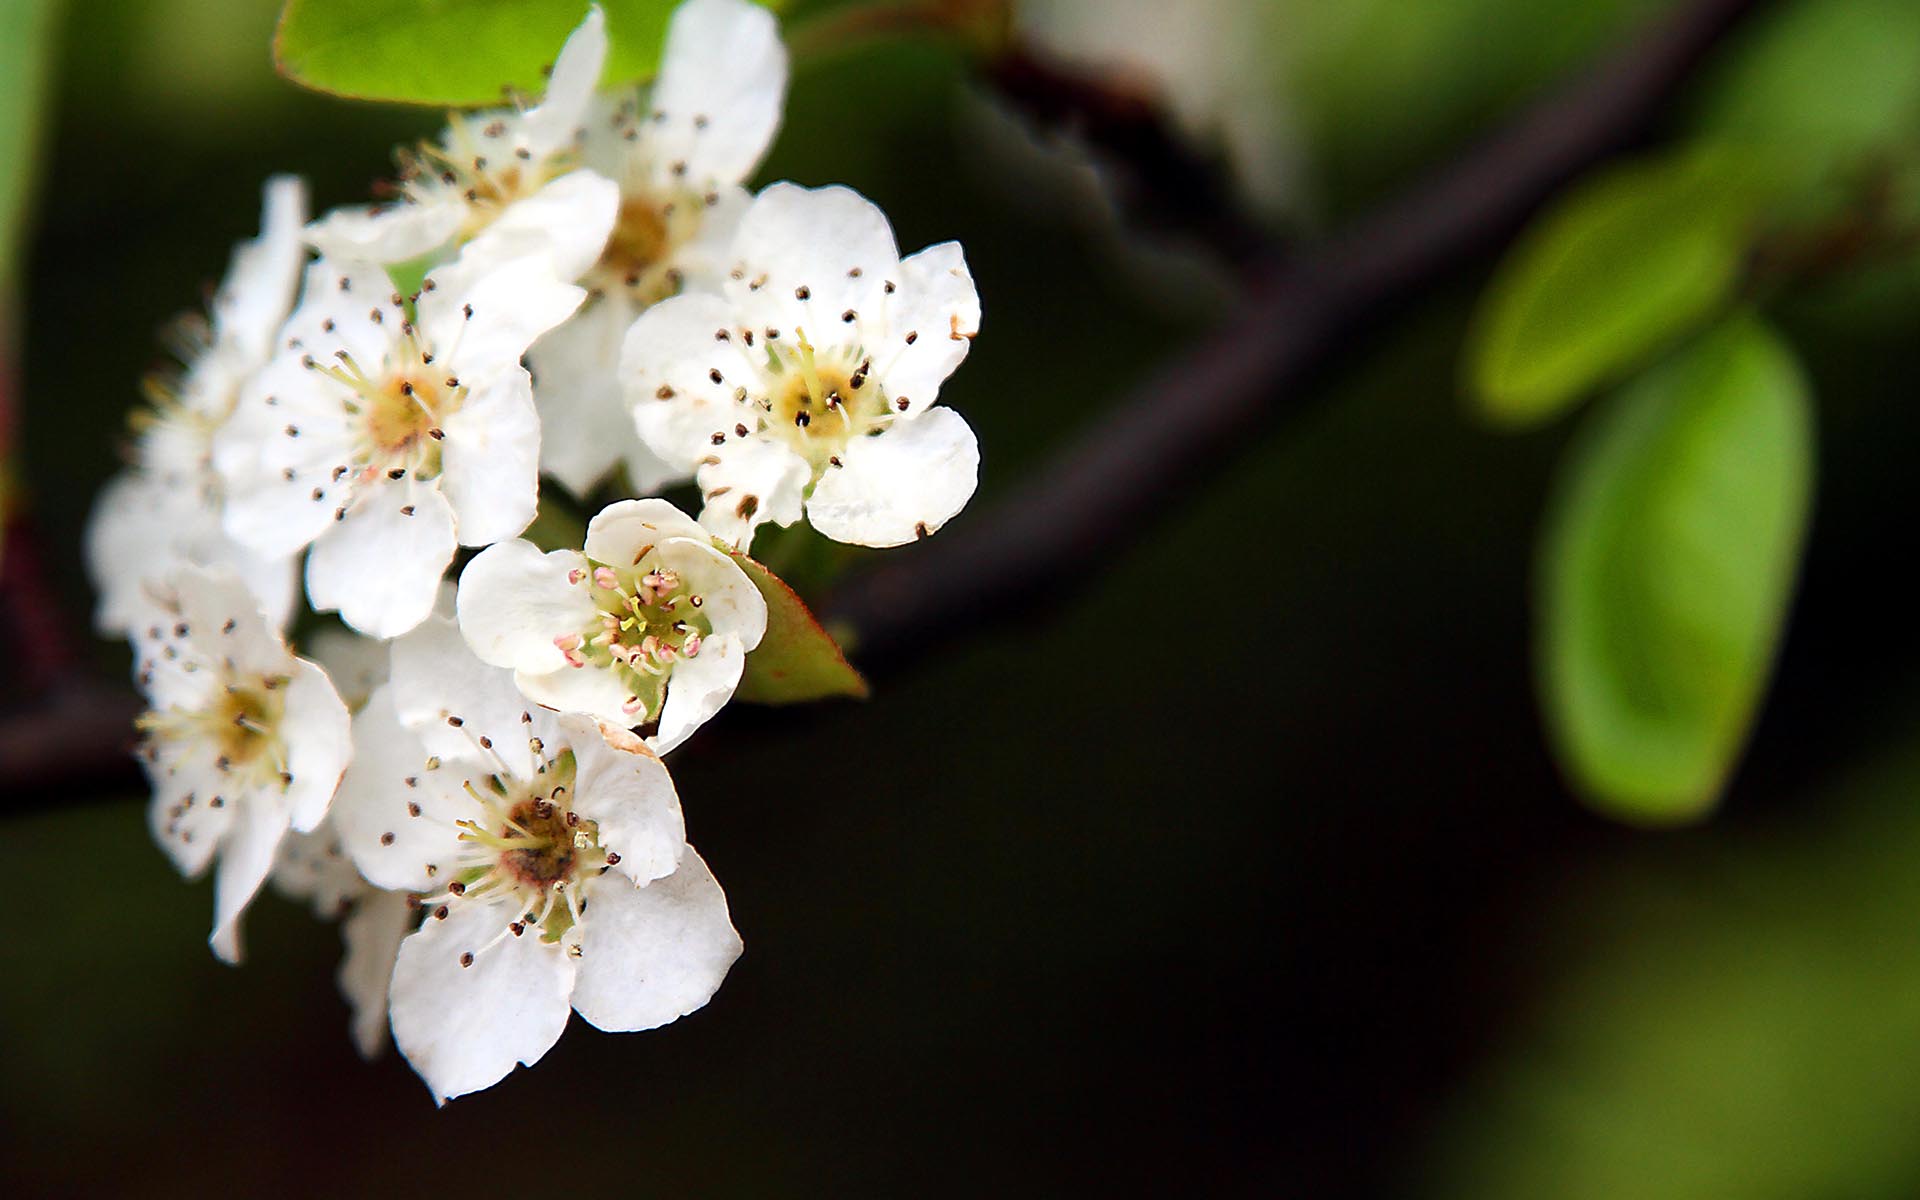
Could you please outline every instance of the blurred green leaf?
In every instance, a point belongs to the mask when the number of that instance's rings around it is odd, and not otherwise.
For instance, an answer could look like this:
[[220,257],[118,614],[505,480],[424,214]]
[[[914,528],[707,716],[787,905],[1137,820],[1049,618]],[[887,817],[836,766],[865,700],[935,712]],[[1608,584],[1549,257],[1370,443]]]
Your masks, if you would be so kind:
[[0,0],[0,290],[9,286],[14,255],[26,207],[33,172],[35,132],[40,93],[44,84],[46,52],[51,30],[50,5],[42,0]]
[[1549,960],[1525,973],[1550,976],[1543,993],[1516,1007],[1530,1014],[1486,1067],[1459,1087],[1435,1133],[1423,1197],[1481,1200],[1765,1200],[1911,1197],[1920,1178],[1920,1072],[1920,954],[1913,953],[1920,892],[1919,730],[1908,719],[1899,730],[1900,753],[1794,799],[1790,825],[1664,846],[1652,857],[1644,846],[1572,885],[1529,939]]
[[784,704],[845,696],[864,699],[870,691],[863,677],[847,662],[842,651],[801,598],[777,576],[749,556],[734,553],[734,559],[760,591],[768,607],[768,626],[760,645],[747,656],[742,680],[736,694],[741,699],[757,703]]
[[1523,427],[1553,419],[1589,391],[1616,378],[1701,323],[1727,302],[1739,280],[1752,228],[1766,193],[1759,174],[1744,155],[1703,148],[1611,169],[1582,183],[1528,230],[1501,264],[1481,303],[1468,349],[1469,385],[1484,418],[1501,425]]
[[[589,9],[589,0],[425,0],[411,4],[380,0],[286,0],[273,47],[280,73],[310,88],[350,98],[465,107],[502,103],[506,88],[537,97],[544,89],[544,72]],[[610,49],[603,83],[622,83],[649,77],[657,68],[668,21],[679,0],[598,0],[606,15]],[[780,8],[779,0],[760,0],[771,8]]]
[[1909,0],[1805,0],[1767,13],[1737,44],[1729,47],[1703,94],[1694,124],[1708,137],[1778,150],[1779,168],[1800,181],[1817,182],[1835,170],[1876,165],[1874,160],[1893,155],[1912,157],[1920,127],[1920,7]]
[[1561,762],[1593,806],[1622,819],[1654,825],[1695,819],[1714,805],[1739,752],[1774,658],[1803,541],[1813,468],[1812,425],[1806,382],[1790,350],[1754,318],[1732,318],[1635,381],[1599,411],[1574,453],[1547,521],[1540,553],[1537,662],[1548,723]]

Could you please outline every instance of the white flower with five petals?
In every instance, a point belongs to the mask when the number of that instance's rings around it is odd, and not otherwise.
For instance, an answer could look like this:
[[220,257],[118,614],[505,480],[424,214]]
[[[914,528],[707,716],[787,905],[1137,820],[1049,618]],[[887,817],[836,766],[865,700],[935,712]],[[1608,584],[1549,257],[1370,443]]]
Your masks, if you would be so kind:
[[312,831],[322,822],[351,752],[348,713],[321,667],[293,655],[265,620],[249,590],[229,570],[184,567],[153,589],[146,624],[134,637],[136,676],[151,708],[137,723],[143,735],[139,755],[154,787],[149,820],[158,842],[184,874],[199,875],[217,856],[213,950],[226,961],[239,960],[239,919],[273,866],[278,848],[289,831]]
[[884,213],[849,188],[776,184],[755,198],[736,235],[724,294],[674,296],[643,313],[626,336],[621,371],[638,431],[651,449],[672,464],[695,469],[705,500],[701,524],[744,551],[760,523],[793,524],[804,513],[816,530],[837,541],[887,547],[930,535],[965,505],[977,483],[979,453],[974,433],[958,414],[935,403],[940,385],[965,357],[981,319],[978,297],[958,243],[942,243],[901,259]]
[[520,533],[537,506],[539,428],[522,354],[535,337],[570,316],[585,293],[554,278],[549,264],[537,255],[500,264],[462,259],[429,275],[416,302],[401,299],[378,269],[319,261],[310,268],[303,301],[284,331],[283,351],[251,385],[215,445],[215,460],[227,487],[225,526],[228,534],[262,553],[290,554],[311,543],[306,572],[307,597],[317,610],[337,609],[348,624],[371,636],[391,638],[426,618],[457,544],[482,545]]
[[301,238],[306,202],[304,185],[296,178],[281,175],[267,182],[261,236],[236,248],[227,276],[213,298],[209,321],[184,320],[178,329],[184,368],[178,375],[157,375],[147,382],[152,405],[135,415],[134,464],[114,478],[101,493],[86,531],[85,558],[98,598],[94,624],[105,633],[127,633],[146,605],[145,589],[183,563],[228,566],[254,593],[274,625],[284,624],[296,595],[294,565],[289,554],[262,555],[230,539],[221,528],[222,485],[212,466],[212,440],[233,410],[243,385],[269,361],[275,332],[286,318],[306,255]]
[[676,10],[668,29],[658,76],[652,86],[598,99],[580,152],[586,167],[619,184],[619,214],[599,260],[579,280],[591,296],[578,315],[542,338],[530,352],[543,420],[542,468],[577,495],[584,495],[618,463],[624,462],[632,489],[646,495],[688,474],[664,462],[639,440],[623,400],[618,374],[621,340],[634,319],[651,304],[683,289],[717,290],[727,269],[726,252],[750,198],[742,185],[762,159],[780,123],[789,67],[773,14],[747,0],[690,0]]
[[391,982],[390,1023],[398,1047],[441,1101],[493,1085],[520,1063],[533,1064],[557,1041],[573,1010],[604,1031],[636,1031],[669,1023],[707,1003],[741,950],[721,888],[686,841],[679,803],[664,764],[631,735],[578,714],[557,715],[525,702],[507,673],[474,659],[452,623],[436,617],[394,643],[392,677],[355,720],[356,760],[342,786],[335,818],[350,856],[372,883],[421,894],[426,920],[401,943]]
[[440,140],[401,157],[400,201],[392,204],[337,209],[308,228],[307,237],[323,255],[341,261],[391,265],[477,244],[476,256],[498,259],[545,253],[562,280],[575,280],[599,259],[620,200],[616,184],[590,171],[577,169],[579,140],[608,51],[602,12],[595,6],[563,46],[555,62],[542,103],[531,110],[491,110],[453,115]]
[[545,554],[526,540],[500,541],[477,556],[462,573],[457,605],[460,626],[474,652],[487,664],[514,669],[517,687],[535,702],[564,711],[582,712],[623,728],[658,723],[647,744],[662,755],[676,747],[730,699],[741,678],[746,653],[758,645],[767,624],[767,607],[758,589],[700,525],[662,499],[614,503],[592,518],[582,551],[558,550]]

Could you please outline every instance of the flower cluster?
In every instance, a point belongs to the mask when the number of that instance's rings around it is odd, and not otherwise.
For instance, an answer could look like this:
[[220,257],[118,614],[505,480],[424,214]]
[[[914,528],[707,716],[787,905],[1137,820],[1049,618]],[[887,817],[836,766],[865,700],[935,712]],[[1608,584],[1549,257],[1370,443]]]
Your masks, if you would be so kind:
[[[773,16],[745,0],[689,0],[673,15],[658,77],[650,86],[600,91],[608,37],[596,7],[557,53],[545,95],[532,105],[454,115],[438,139],[402,153],[389,200],[309,218],[299,180],[270,180],[260,237],[239,247],[207,318],[182,322],[181,368],[154,379],[133,428],[132,463],[100,496],[86,544],[102,632],[130,637],[148,712],[138,722],[155,836],[183,873],[215,875],[214,952],[237,962],[243,912],[266,882],[341,923],[347,951],[339,976],[364,1053],[393,1041],[441,1101],[487,1087],[546,1052],[575,1012],[604,1031],[652,1029],[704,1006],[742,950],[720,885],[687,841],[680,800],[663,759],[735,696],[758,651],[783,637],[748,551],[759,526],[801,522],[839,542],[886,547],[930,535],[962,508],[975,488],[979,450],[968,424],[936,400],[979,328],[979,301],[958,244],[901,257],[883,213],[846,187],[744,186],[775,137],[788,63]],[[566,528],[574,502],[599,504],[576,545],[528,530]],[[697,519],[659,494],[689,484]]]

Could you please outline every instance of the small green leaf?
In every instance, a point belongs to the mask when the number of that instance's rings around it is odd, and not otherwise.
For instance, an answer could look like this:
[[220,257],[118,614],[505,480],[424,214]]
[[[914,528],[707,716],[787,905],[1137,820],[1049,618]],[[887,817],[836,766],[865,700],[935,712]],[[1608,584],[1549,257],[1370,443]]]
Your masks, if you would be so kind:
[[1907,0],[1807,0],[1768,11],[1730,45],[1704,91],[1694,124],[1705,136],[1773,150],[1782,171],[1816,184],[1832,173],[1880,165],[1880,160],[1900,154],[1912,158],[1915,137],[1920,134],[1920,7]]
[[35,154],[36,130],[51,30],[51,6],[41,0],[0,0],[0,165],[0,234],[0,293],[11,287],[11,266],[21,223],[25,216]]
[[754,559],[734,552],[735,561],[759,589],[768,607],[768,626],[760,645],[748,654],[737,697],[748,702],[786,704],[844,696],[864,699],[869,693],[867,682],[846,660],[841,649],[802,600],[790,587]]
[[1610,382],[1698,326],[1728,302],[1737,284],[1766,189],[1752,162],[1741,155],[1708,148],[1615,168],[1580,185],[1526,232],[1498,270],[1481,303],[1469,352],[1469,385],[1484,418],[1500,426],[1523,427],[1550,421],[1595,387]]
[[1672,824],[1701,816],[1715,804],[1745,739],[1779,641],[1803,541],[1813,468],[1813,431],[1806,383],[1790,350],[1752,317],[1734,317],[1641,377],[1597,411],[1567,466],[1546,523],[1539,561],[1536,659],[1549,731],[1564,769],[1596,808],[1627,821]]
[[[349,98],[462,107],[501,104],[507,88],[535,98],[544,90],[544,72],[590,7],[586,0],[323,0],[286,0],[273,47],[281,74],[307,87]],[[610,51],[602,83],[615,84],[649,78],[657,68],[668,21],[679,0],[598,0],[606,15]]]

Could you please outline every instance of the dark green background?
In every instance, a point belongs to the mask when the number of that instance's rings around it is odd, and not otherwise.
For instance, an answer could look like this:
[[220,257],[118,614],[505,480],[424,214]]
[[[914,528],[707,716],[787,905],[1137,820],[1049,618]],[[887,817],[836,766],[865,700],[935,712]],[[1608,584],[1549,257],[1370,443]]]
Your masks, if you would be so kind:
[[[724,882],[748,950],[710,1007],[656,1034],[608,1037],[577,1023],[539,1066],[439,1112],[401,1060],[358,1061],[332,981],[337,934],[277,897],[255,905],[244,968],[222,968],[204,948],[211,889],[180,883],[147,838],[139,798],[36,792],[5,797],[8,932],[0,941],[0,1176],[10,1194],[1028,1194],[1896,1197],[1920,1192],[1920,675],[1907,565],[1919,429],[1911,351],[1920,298],[1908,283],[1831,287],[1778,310],[1813,373],[1820,414],[1820,483],[1809,558],[1775,689],[1722,812],[1706,827],[1658,836],[1614,827],[1578,807],[1547,761],[1529,683],[1527,583],[1540,508],[1569,427],[1512,437],[1476,428],[1456,388],[1462,337],[1490,260],[1424,298],[1243,447],[1204,488],[1181,493],[1080,591],[880,678],[871,703],[726,713],[675,758],[692,839]],[[217,278],[270,170],[305,174],[322,206],[359,199],[395,141],[431,133],[433,113],[357,106],[297,92],[269,73],[267,0],[69,5],[21,305],[27,483],[75,626],[90,604],[73,547],[162,323]],[[963,116],[971,88],[961,59],[941,47],[893,42],[798,70],[785,132],[761,178],[850,183],[887,208],[904,247],[960,238],[986,303],[983,337],[944,395],[980,432],[986,502],[1092,421],[1122,386],[1204,329],[1218,311],[1185,293],[1148,294],[1082,227],[1008,182]],[[1289,73],[1312,186],[1300,237],[1387,197],[1662,6],[1647,0],[1362,0],[1341,19],[1304,9],[1274,64]]]

